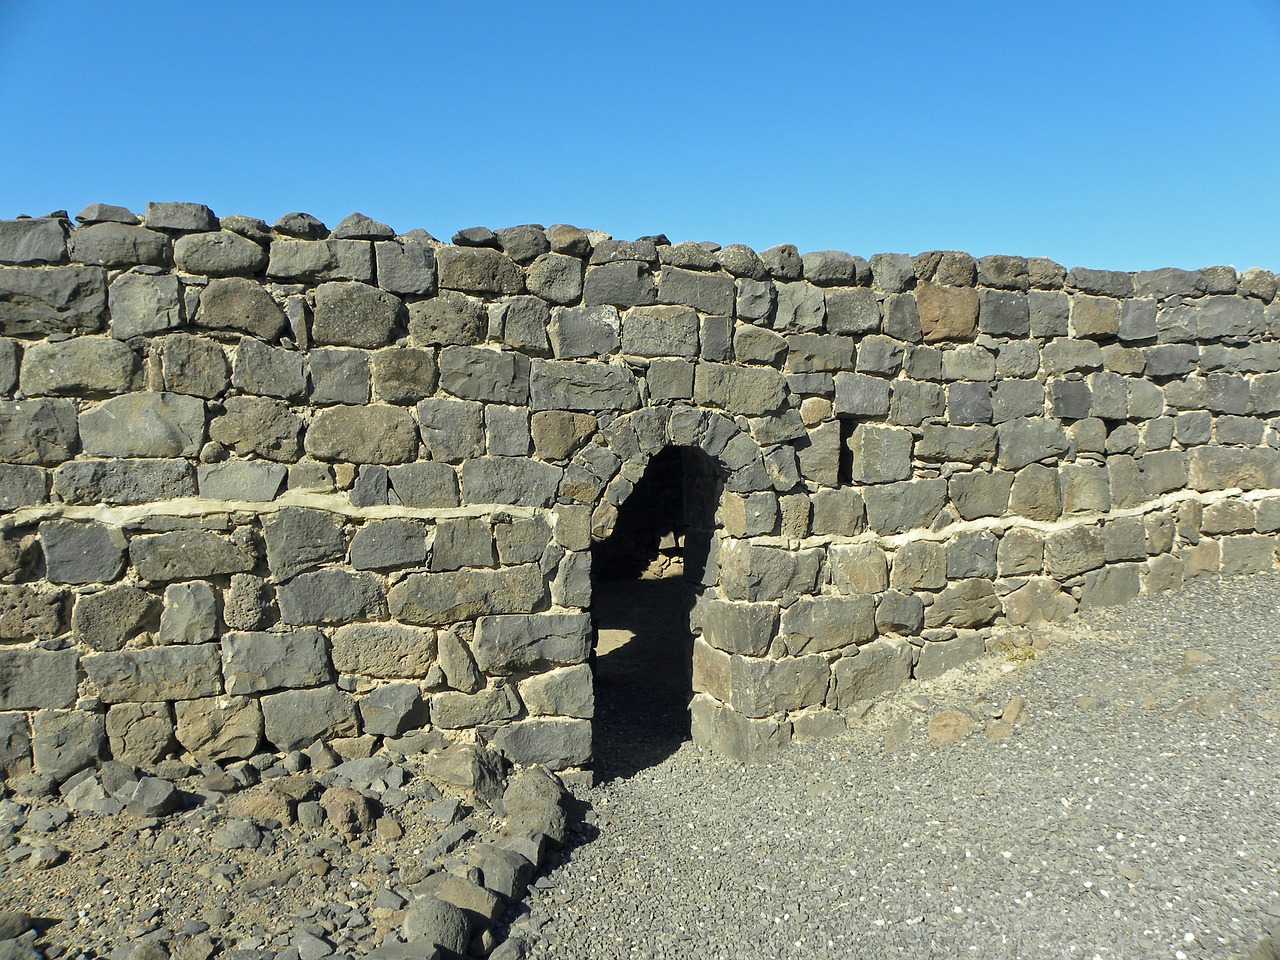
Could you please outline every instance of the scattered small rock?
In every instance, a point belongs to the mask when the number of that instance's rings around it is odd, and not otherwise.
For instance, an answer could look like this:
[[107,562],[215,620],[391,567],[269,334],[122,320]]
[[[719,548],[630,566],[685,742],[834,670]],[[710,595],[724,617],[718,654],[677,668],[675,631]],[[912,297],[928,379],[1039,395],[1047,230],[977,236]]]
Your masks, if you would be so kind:
[[1010,725],[1015,725],[1020,722],[1025,713],[1027,701],[1023,696],[1015,696],[1009,700],[1002,713],[1001,718],[1004,722]]
[[215,831],[212,838],[212,843],[215,848],[226,850],[245,849],[252,849],[257,847],[261,841],[262,836],[258,827],[250,821],[237,819],[229,821]]
[[43,844],[34,848],[28,862],[33,869],[40,870],[48,869],[60,863],[65,859],[66,853],[55,846],[47,844]]
[[1211,654],[1199,650],[1191,649],[1184,652],[1182,664],[1175,673],[1176,676],[1185,676],[1193,672],[1199,667],[1216,663],[1216,659]]
[[443,901],[432,895],[428,895],[413,902],[408,906],[402,926],[403,935],[409,943],[423,942],[437,944],[444,949],[458,955],[465,955],[471,936],[471,922],[467,914],[456,905]]
[[909,737],[910,731],[910,721],[904,716],[896,716],[886,729],[884,735],[884,752],[893,753],[902,747]]
[[376,813],[373,801],[357,790],[350,787],[336,786],[327,789],[322,795],[319,802],[325,813],[326,819],[342,833],[348,836],[358,836],[368,832],[374,827]]
[[1219,717],[1235,710],[1238,704],[1239,692],[1237,688],[1232,688],[1208,691],[1197,698],[1195,702],[1195,711],[1201,715],[1208,717]]
[[10,910],[0,911],[0,941],[16,939],[26,932],[37,929],[35,919],[26,912]]
[[936,746],[946,745],[958,742],[973,733],[979,723],[968,713],[958,710],[950,710],[933,715],[928,721],[928,732],[931,743]]

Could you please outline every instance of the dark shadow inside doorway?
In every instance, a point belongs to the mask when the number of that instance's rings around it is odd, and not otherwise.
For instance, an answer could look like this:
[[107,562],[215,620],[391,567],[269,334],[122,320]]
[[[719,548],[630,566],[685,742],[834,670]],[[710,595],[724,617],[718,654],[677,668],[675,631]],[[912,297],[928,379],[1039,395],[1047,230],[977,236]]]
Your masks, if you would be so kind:
[[601,781],[625,778],[665,760],[690,738],[689,702],[692,695],[692,643],[690,616],[705,573],[720,485],[716,468],[702,451],[671,447],[656,453],[621,508],[612,534],[594,546],[592,561],[592,613],[597,633],[595,657],[596,716],[593,730],[595,765]]

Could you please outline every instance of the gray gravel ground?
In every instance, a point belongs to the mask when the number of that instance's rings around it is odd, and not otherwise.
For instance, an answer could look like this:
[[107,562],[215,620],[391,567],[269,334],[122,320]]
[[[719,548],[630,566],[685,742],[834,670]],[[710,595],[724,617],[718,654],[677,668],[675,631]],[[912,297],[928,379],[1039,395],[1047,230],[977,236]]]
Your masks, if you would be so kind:
[[[627,696],[602,686],[601,785],[582,793],[592,807],[582,840],[534,894],[512,934],[528,938],[534,958],[667,957],[671,958],[946,957],[1219,958],[1251,955],[1264,931],[1280,923],[1280,576],[1191,583],[1182,591],[1087,615],[1064,627],[1004,635],[1002,649],[938,681],[916,684],[881,701],[846,736],[798,745],[776,762],[748,768],[706,755],[680,739],[679,716],[666,693],[627,681]],[[957,743],[934,746],[929,737],[930,718],[957,708],[977,720],[975,731]],[[1016,696],[1026,698],[1025,713],[1016,725],[994,720]],[[639,755],[631,745],[656,717],[650,752]]]

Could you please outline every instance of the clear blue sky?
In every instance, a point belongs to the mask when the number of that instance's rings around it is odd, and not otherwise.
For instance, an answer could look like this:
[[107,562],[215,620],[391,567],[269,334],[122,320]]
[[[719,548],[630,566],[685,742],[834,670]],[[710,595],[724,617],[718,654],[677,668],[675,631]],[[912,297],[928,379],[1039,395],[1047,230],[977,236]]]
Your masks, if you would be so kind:
[[0,0],[0,217],[109,201],[141,211],[147,200],[197,200],[221,214],[244,213],[271,220],[291,210],[309,211],[331,225],[356,209],[405,231],[420,226],[445,239],[464,226],[568,222],[626,238],[659,232],[681,239],[873,252],[948,249],[1050,256],[1067,264],[1125,269],[1229,263],[1280,270],[1280,0],[1074,0],[759,3],[655,2],[408,3],[336,2],[91,3],[80,0]]

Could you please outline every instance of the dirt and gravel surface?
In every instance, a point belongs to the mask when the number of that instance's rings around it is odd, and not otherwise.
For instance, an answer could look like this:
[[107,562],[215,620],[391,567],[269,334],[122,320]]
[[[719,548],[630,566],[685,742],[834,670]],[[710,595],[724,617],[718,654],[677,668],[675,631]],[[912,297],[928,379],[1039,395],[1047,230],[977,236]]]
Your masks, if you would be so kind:
[[[1178,594],[1150,597],[1058,627],[1002,634],[1000,651],[936,681],[913,685],[880,701],[838,739],[798,744],[771,764],[746,767],[700,753],[687,739],[688,599],[670,579],[598,598],[606,611],[599,662],[598,786],[581,790],[584,818],[515,916],[500,956],[546,958],[1070,957],[1275,959],[1262,940],[1280,921],[1280,575],[1193,583]],[[355,782],[377,797],[376,817],[352,834],[335,830],[329,814],[280,800],[291,788],[322,797],[317,771],[263,770],[261,785],[236,789],[197,774],[177,781],[193,802],[187,810],[161,817],[62,815],[60,799],[0,798],[0,907],[41,917],[38,946],[1,956],[316,960],[368,954],[400,922],[405,904],[439,867],[463,864],[471,846],[501,830],[501,819],[443,798],[407,763],[402,775],[364,766]]]
[[[39,936],[27,935],[24,954],[0,945],[0,958],[117,958],[123,960],[207,960],[210,956],[296,960],[366,955],[401,927],[406,904],[448,865],[463,863],[478,843],[499,836],[501,821],[486,809],[443,794],[409,760],[398,764],[377,757],[318,771],[291,772],[269,768],[254,776],[248,764],[234,769],[249,785],[234,784],[230,775],[193,775],[173,780],[182,799],[178,810],[158,816],[69,812],[65,798],[16,795],[0,801],[0,942],[23,914],[33,919]],[[101,778],[109,785],[123,772],[109,765]]]
[[574,848],[514,927],[537,958],[802,958],[833,957],[1182,958],[1274,957],[1260,941],[1280,920],[1280,576],[1189,583],[1182,591],[1083,616],[1065,626],[1005,634],[998,652],[937,681],[916,684],[882,700],[842,738],[799,745],[768,766],[744,767],[701,754],[682,738],[677,666],[667,687],[646,682],[640,664],[677,663],[674,625],[665,630],[645,614],[683,614],[679,600],[661,586],[629,612],[638,650],[608,654],[600,665],[601,784],[587,793],[597,837]]

